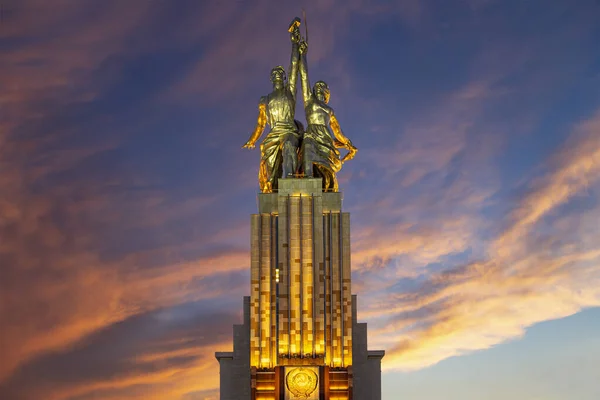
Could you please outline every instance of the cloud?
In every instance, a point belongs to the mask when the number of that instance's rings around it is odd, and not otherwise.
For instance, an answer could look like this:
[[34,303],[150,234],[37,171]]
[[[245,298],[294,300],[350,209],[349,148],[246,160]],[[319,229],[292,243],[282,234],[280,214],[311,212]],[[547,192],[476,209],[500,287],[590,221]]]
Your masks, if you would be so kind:
[[[363,162],[373,178],[385,186],[385,190],[377,190],[373,187],[354,202],[359,203],[350,210],[355,214],[368,216],[368,220],[361,220],[354,225],[353,246],[353,267],[358,271],[378,265],[401,276],[419,275],[427,265],[449,255],[464,252],[479,244],[478,235],[484,224],[476,211],[482,209],[497,189],[498,181],[494,167],[485,164],[493,152],[491,144],[496,140],[489,133],[480,131],[479,122],[483,104],[500,96],[490,88],[491,84],[483,79],[468,83],[430,106],[432,112],[415,116],[405,122],[396,139],[385,148],[372,148],[365,151]],[[388,264],[399,257],[402,261],[393,265]]]
[[[238,316],[217,310],[205,303],[197,302],[142,313],[98,330],[72,347],[34,358],[24,365],[9,379],[0,385],[0,395],[10,399],[31,398],[47,395],[51,399],[83,398],[90,394],[101,395],[105,398],[121,398],[128,392],[130,396],[143,395],[147,398],[160,398],[168,393],[173,395],[209,389],[215,386],[214,379],[203,380],[206,371],[215,368],[214,351],[230,340],[232,324],[238,321]],[[37,385],[27,385],[32,380],[36,380]],[[177,376],[177,385],[173,381],[173,376]]]
[[[288,20],[276,19],[272,15],[288,15],[290,20],[301,12],[298,4],[280,2],[275,4],[266,0],[258,0],[250,4],[239,4],[225,8],[219,2],[209,2],[203,13],[213,29],[210,43],[206,44],[201,58],[166,93],[166,98],[199,97],[204,106],[214,102],[233,101],[242,93],[246,94],[248,88],[258,88],[258,82],[264,82],[259,86],[270,91],[269,70],[278,64],[288,68],[291,48],[287,31]],[[352,17],[359,15],[369,18],[396,16],[401,18],[404,22],[414,24],[423,14],[423,5],[418,1],[406,0],[389,4],[375,4],[369,1],[359,0],[345,1],[334,0],[317,2],[306,2],[307,16],[310,26],[310,38],[320,38],[310,42],[310,64],[318,66],[322,61],[327,60],[329,72],[348,87],[350,83],[344,55],[340,48],[346,49],[345,37],[350,29],[366,30],[368,26],[348,26]],[[222,23],[216,25],[214,18]],[[304,25],[301,32],[304,36]]]
[[513,247],[519,243],[532,225],[556,208],[595,183],[600,179],[600,118],[600,111],[597,115],[583,122],[576,128],[572,138],[565,144],[565,148],[555,157],[554,163],[559,165],[553,173],[534,183],[535,189],[528,194],[518,208],[513,212],[512,219],[516,222],[496,241],[495,250],[499,253],[506,252],[508,248]]
[[[178,152],[195,150],[179,135],[163,141],[164,132],[185,128],[164,117],[164,108],[175,107],[162,96],[175,81],[201,94],[227,94],[227,85],[202,87],[203,82],[235,84],[230,66],[249,68],[243,63],[271,62],[280,47],[258,46],[258,55],[247,44],[252,31],[261,42],[270,39],[271,31],[259,8],[248,12],[213,1],[197,6],[188,4],[187,12],[176,13],[157,2],[124,5],[118,1],[78,4],[30,0],[2,9],[3,64],[0,68],[0,171],[0,324],[3,328],[0,349],[4,357],[0,369],[1,397],[29,399],[44,396],[54,399],[81,398],[128,398],[133,391],[147,398],[212,396],[217,385],[216,364],[211,353],[222,343],[177,345],[173,350],[154,342],[153,352],[136,341],[155,326],[163,330],[170,324],[158,318],[159,310],[205,299],[219,299],[226,292],[244,293],[248,263],[248,220],[232,208],[234,187],[224,187],[214,169],[225,171],[228,161],[214,161],[207,124],[199,126],[203,152],[189,157],[185,168],[168,170],[175,163],[165,157],[171,144],[182,139]],[[311,47],[311,59],[317,63],[332,47],[325,40]],[[182,173],[197,169],[192,179],[202,181],[194,187],[180,180]],[[214,322],[213,316],[201,314],[196,324],[207,327]],[[332,3],[319,11],[344,19]],[[312,35],[334,27],[315,21]],[[161,66],[171,61],[179,67],[162,71]],[[231,56],[239,56],[242,64],[230,63]],[[144,72],[149,63],[155,72]],[[281,42],[288,40],[284,31]]]
[[[130,63],[142,54],[168,46],[170,33],[150,42],[144,32],[158,19],[164,22],[163,7],[149,3],[125,5],[110,1],[84,5],[58,1],[49,8],[45,2],[26,1],[3,8],[2,24],[3,58],[0,87],[0,171],[0,323],[3,327],[0,348],[4,355],[0,368],[0,383],[33,359],[54,352],[64,351],[93,333],[138,314],[162,307],[213,297],[244,284],[243,270],[248,262],[244,247],[237,244],[246,225],[236,226],[221,218],[217,233],[214,216],[219,213],[219,207],[206,211],[220,195],[189,190],[186,197],[143,165],[136,164],[135,155],[148,150],[149,135],[143,130],[145,140],[133,141],[152,119],[144,113],[153,106],[150,98],[123,105],[124,94],[118,88]],[[202,225],[215,228],[198,229]]]
[[[413,290],[398,294],[389,293],[381,299],[396,305],[377,312],[377,303],[372,305],[366,315],[376,320],[379,327],[375,333],[376,341],[387,347],[386,368],[406,370],[419,369],[436,363],[446,358],[490,347],[507,340],[522,337],[527,327],[539,322],[569,316],[587,307],[600,306],[600,237],[598,229],[584,224],[573,230],[572,220],[581,221],[581,216],[575,212],[561,215],[560,223],[553,223],[551,214],[560,207],[567,206],[570,200],[587,188],[596,187],[600,176],[600,143],[598,139],[600,113],[575,127],[567,144],[550,162],[550,169],[544,177],[530,185],[531,189],[515,206],[511,223],[489,246],[488,258],[431,274]],[[596,220],[600,215],[600,204],[596,201],[585,217]]]
[[[3,7],[0,77],[0,327],[0,397],[22,400],[41,398],[72,400],[143,398],[216,399],[219,374],[212,352],[231,348],[231,324],[239,320],[240,303],[248,285],[250,189],[256,190],[256,154],[239,152],[240,130],[251,128],[256,98],[269,88],[268,71],[274,64],[288,64],[287,19],[299,14],[298,4],[189,2],[173,7],[164,2],[86,2],[26,0]],[[342,172],[341,179],[352,177],[345,204],[353,214],[354,287],[366,302],[359,312],[370,320],[373,339],[389,350],[384,360],[390,368],[413,369],[522,335],[528,325],[597,304],[598,254],[597,205],[582,195],[597,188],[597,117],[579,125],[544,177],[534,178],[507,220],[486,214],[502,186],[494,160],[512,130],[524,120],[529,128],[535,118],[518,112],[503,126],[508,104],[529,109],[511,96],[528,94],[540,108],[554,99],[546,79],[565,76],[543,65],[552,52],[532,61],[530,51],[539,41],[525,41],[515,50],[514,36],[492,42],[461,78],[439,89],[435,74],[414,79],[408,70],[396,70],[412,60],[417,70],[429,62],[420,58],[440,32],[430,4],[412,0],[385,4],[356,0],[309,3],[311,73],[333,79],[333,105],[362,151]],[[372,28],[391,22],[419,38],[416,43],[369,43]],[[357,48],[374,47],[365,76],[358,73]],[[580,43],[579,36],[557,32],[548,43]],[[375,95],[364,87],[377,88],[379,76],[386,76],[385,90]],[[412,104],[400,114],[397,96]],[[515,79],[527,89],[520,91],[505,82]],[[539,70],[519,75],[533,61]],[[390,62],[389,54],[402,54],[404,59]],[[583,208],[570,209],[578,201],[587,202]],[[569,77],[581,71],[572,67]]]

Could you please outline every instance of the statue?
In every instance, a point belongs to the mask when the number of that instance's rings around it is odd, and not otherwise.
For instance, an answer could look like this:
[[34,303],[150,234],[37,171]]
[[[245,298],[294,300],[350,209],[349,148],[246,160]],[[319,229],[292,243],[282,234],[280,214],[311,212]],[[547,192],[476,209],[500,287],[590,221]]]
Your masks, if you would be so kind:
[[[321,177],[323,181],[323,190],[337,192],[338,186],[336,174],[345,162],[353,158],[358,150],[349,139],[344,136],[332,108],[328,104],[330,92],[326,83],[322,81],[316,82],[311,92],[308,74],[306,56],[308,49],[308,34],[306,30],[306,39],[302,39],[299,31],[300,19],[295,17],[289,27],[292,50],[287,83],[284,68],[280,65],[271,70],[272,93],[260,98],[259,105],[259,113],[254,131],[243,147],[252,149],[264,130],[267,123],[270,127],[270,131],[260,145],[261,157],[258,176],[260,188],[263,193],[270,193],[277,190],[278,178],[291,178],[300,171],[304,177]],[[306,132],[301,123],[294,119],[295,113],[298,72],[301,78],[304,106],[307,124]],[[338,148],[346,148],[348,152],[341,160]]]
[[261,160],[259,170],[259,185],[263,193],[270,193],[277,188],[278,179],[292,177],[297,173],[298,165],[298,150],[303,129],[302,124],[294,119],[295,113],[296,100],[300,34],[299,30],[300,18],[295,18],[290,25],[289,29],[292,46],[292,51],[287,83],[286,83],[284,67],[280,66],[273,68],[271,72],[271,81],[273,85],[273,91],[266,96],[261,97],[259,104],[259,113],[256,126],[250,138],[243,147],[252,149],[264,130],[267,123],[270,127],[270,131],[260,145],[261,153]]
[[[302,40],[299,46],[300,60],[299,72],[300,72],[304,105],[307,127],[303,137],[300,152],[301,166],[305,177],[320,176],[323,180],[323,190],[337,192],[338,188],[336,173],[340,170],[343,163],[353,158],[357,151],[350,140],[344,136],[333,110],[328,104],[330,92],[326,83],[318,80],[311,91],[308,75],[306,55],[308,48],[307,40]],[[337,148],[346,148],[348,152],[340,161],[340,153]],[[335,141],[332,137],[331,130],[335,137]]]

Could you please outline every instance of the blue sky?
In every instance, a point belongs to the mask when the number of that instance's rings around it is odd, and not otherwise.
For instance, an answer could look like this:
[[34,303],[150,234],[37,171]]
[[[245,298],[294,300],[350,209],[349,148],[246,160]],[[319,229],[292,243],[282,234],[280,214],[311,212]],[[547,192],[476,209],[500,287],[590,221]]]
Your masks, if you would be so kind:
[[4,0],[0,32],[0,327],[0,397],[11,399],[90,400],[151,399],[213,400],[218,392],[218,365],[212,354],[231,347],[231,325],[240,321],[242,296],[249,293],[249,215],[256,211],[258,152],[241,149],[255,125],[258,99],[270,91],[269,70],[289,60],[288,22],[306,8],[310,33],[308,60],[311,80],[327,80],[340,126],[360,151],[338,174],[345,208],[352,215],[353,291],[359,295],[359,319],[369,322],[370,348],[384,348],[384,399],[598,399],[600,372],[591,361],[600,355],[600,111],[600,3],[592,0],[466,0],[188,1]]
[[598,382],[599,372],[595,365],[600,354],[600,341],[598,333],[598,321],[600,314],[597,309],[591,309],[564,319],[541,323],[530,328],[522,339],[501,344],[491,349],[456,358],[447,359],[432,367],[408,373],[400,374],[389,372],[384,374],[383,389],[385,393],[389,393],[388,398],[401,398],[425,400],[444,398],[479,399],[502,400],[507,398],[556,400],[576,397],[588,399],[597,398],[600,394]]

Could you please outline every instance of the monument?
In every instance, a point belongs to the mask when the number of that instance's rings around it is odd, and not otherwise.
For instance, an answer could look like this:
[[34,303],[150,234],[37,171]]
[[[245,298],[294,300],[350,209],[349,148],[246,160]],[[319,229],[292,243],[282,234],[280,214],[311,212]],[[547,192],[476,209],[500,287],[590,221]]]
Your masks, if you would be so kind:
[[[220,366],[220,400],[376,400],[381,399],[381,361],[385,351],[367,351],[367,325],[357,322],[357,298],[351,292],[350,214],[342,211],[342,195],[339,191],[336,175],[344,163],[355,156],[357,149],[343,133],[332,109],[328,104],[329,88],[325,82],[317,81],[311,90],[307,67],[308,35],[300,36],[300,18],[295,18],[289,26],[292,51],[287,80],[283,68],[279,66],[270,71],[274,91],[260,99],[257,126],[244,147],[253,148],[268,123],[270,130],[260,147],[258,213],[251,215],[251,288],[249,297],[244,297],[244,324],[234,326],[234,347],[232,352],[219,352],[215,354]],[[300,75],[307,127],[295,119],[297,74]],[[347,149],[347,153],[342,159],[338,148]]]

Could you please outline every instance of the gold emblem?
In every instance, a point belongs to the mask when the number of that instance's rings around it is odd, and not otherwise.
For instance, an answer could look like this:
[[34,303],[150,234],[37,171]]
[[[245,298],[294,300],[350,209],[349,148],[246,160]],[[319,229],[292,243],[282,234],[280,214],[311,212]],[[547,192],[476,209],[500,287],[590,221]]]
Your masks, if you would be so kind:
[[299,368],[295,368],[288,373],[286,379],[287,389],[296,397],[303,398],[307,398],[317,389],[318,383],[318,375],[312,369]]

